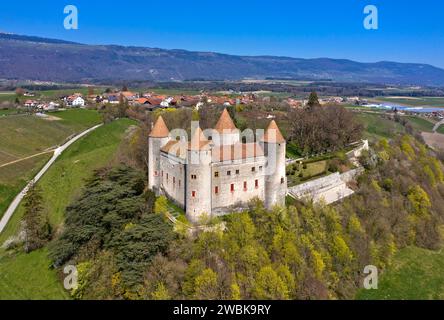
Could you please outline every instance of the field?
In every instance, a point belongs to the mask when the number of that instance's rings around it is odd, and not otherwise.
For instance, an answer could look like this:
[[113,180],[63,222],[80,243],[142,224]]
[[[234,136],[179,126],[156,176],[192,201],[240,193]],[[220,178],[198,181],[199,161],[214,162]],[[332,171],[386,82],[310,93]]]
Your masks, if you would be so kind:
[[[58,121],[50,121],[27,115],[7,117],[0,117],[0,137],[6,137],[0,140],[0,166],[4,165],[11,162],[48,151],[48,149],[61,144],[69,137],[101,122],[100,116],[96,111],[82,110],[79,109],[60,112],[50,114],[62,119]],[[0,167],[0,218],[11,201],[26,184],[44,165],[52,155],[52,151],[6,166]]]
[[385,272],[381,275],[377,290],[362,290],[357,294],[357,299],[366,300],[398,299],[403,300],[430,300],[435,299],[444,300],[444,272],[441,271],[444,269],[444,248],[437,252],[414,247],[410,247],[401,250],[396,255],[393,265]]
[[[113,157],[122,139],[130,126],[136,123],[127,119],[121,119],[100,128],[73,144],[56,162],[39,182],[39,186],[42,188],[45,208],[49,214],[50,221],[56,230],[62,223],[66,206],[80,193],[85,180],[90,177],[95,169],[105,166]],[[56,276],[54,271],[48,269],[49,261],[45,250],[34,253],[38,262],[33,268],[27,267],[27,261],[34,261],[31,256],[18,252],[13,259],[7,257],[5,252],[0,251],[0,275],[3,270],[11,270],[3,276],[8,278],[8,285],[0,280],[0,298],[19,297],[25,299],[36,299],[44,295],[62,299],[67,297],[62,291],[60,281],[54,281]],[[0,245],[9,238],[17,234],[24,211],[23,206],[20,205],[4,231],[0,236]],[[14,288],[13,294],[2,293],[9,288]],[[37,279],[36,282],[30,281],[25,285],[21,285],[28,279]],[[42,289],[38,291],[29,289],[38,285]],[[25,273],[21,274],[17,271],[26,269]]]
[[444,97],[417,97],[419,98],[413,97],[378,97],[375,99],[371,99],[381,102],[387,102],[395,104],[400,104],[402,105],[418,107],[419,106],[440,107],[444,107]]
[[422,135],[427,145],[431,146],[431,147],[439,149],[444,150],[444,134],[434,133],[423,132]]
[[404,127],[400,124],[388,119],[383,118],[381,114],[375,113],[358,113],[357,118],[364,124],[364,137],[372,141],[379,140],[382,138],[386,138],[389,139],[393,138],[396,134],[404,132]]
[[408,116],[406,117],[408,121],[412,126],[414,129],[420,132],[433,132],[434,125],[435,124],[430,121],[426,119],[416,116]]
[[442,125],[438,128],[437,132],[443,134],[444,134],[444,125]]
[[10,256],[0,256],[0,300],[10,300],[15,299],[26,300],[30,299],[37,300],[55,300],[68,299],[69,295],[60,284],[60,280],[57,277],[56,273],[49,268],[46,250],[39,250],[28,254],[14,254]]

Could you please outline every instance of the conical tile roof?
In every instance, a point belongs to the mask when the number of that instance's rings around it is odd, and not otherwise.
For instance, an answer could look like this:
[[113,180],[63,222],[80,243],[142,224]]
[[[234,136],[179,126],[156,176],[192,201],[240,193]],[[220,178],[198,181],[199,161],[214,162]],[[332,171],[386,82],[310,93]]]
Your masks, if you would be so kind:
[[163,116],[159,116],[149,136],[155,138],[164,138],[169,136],[169,130],[166,125],[162,117]]
[[283,143],[286,141],[285,140],[282,134],[275,121],[273,120],[268,127],[262,139],[263,142],[274,143]]

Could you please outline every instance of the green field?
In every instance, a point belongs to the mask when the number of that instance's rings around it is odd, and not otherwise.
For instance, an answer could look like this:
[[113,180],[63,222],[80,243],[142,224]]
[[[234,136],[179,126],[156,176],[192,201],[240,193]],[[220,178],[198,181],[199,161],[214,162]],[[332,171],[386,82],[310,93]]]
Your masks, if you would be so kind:
[[[65,209],[74,198],[79,195],[85,180],[90,177],[95,169],[102,167],[111,161],[118,147],[129,127],[137,123],[127,119],[121,119],[99,128],[95,131],[75,143],[62,155],[45,175],[38,184],[42,188],[45,208],[49,214],[50,221],[56,231],[63,221]],[[35,253],[39,261],[35,268],[28,268],[26,275],[14,274],[15,270],[20,270],[26,267],[28,255],[19,252],[15,258],[7,258],[6,253],[0,250],[0,270],[11,269],[7,284],[0,281],[0,298],[20,297],[26,299],[35,299],[45,295],[54,298],[66,298],[61,292],[61,283],[53,281],[56,272],[48,269],[49,261],[45,251]],[[24,207],[20,205],[4,231],[0,236],[0,245],[9,238],[17,234],[24,211]],[[42,287],[42,291],[36,292],[29,289],[38,285]],[[40,278],[35,282],[31,281],[26,285],[21,284],[28,279],[32,279]],[[1,294],[9,288],[15,288],[11,295],[7,293]],[[33,260],[30,255],[29,261]],[[39,281],[44,283],[39,285]]]
[[415,107],[419,106],[440,107],[444,107],[444,97],[420,97],[416,98],[412,97],[413,98],[405,97],[378,97],[375,99],[371,99],[381,102],[387,102],[391,103],[404,105],[409,106],[415,106]]
[[1,109],[0,112],[0,117],[10,115],[17,114],[18,112],[18,110],[16,109]]
[[372,141],[379,140],[382,138],[386,138],[389,139],[393,138],[396,134],[404,132],[404,127],[400,124],[394,121],[387,119],[383,118],[381,114],[373,113],[357,113],[357,119],[361,121],[364,126],[364,137]]
[[442,125],[438,128],[437,132],[443,134],[444,134],[444,125]]
[[0,169],[0,218],[1,218],[9,205],[16,196],[39,171],[51,157],[53,154],[46,154],[26,160],[1,168]]
[[15,92],[0,92],[0,102],[6,102],[4,101],[10,102],[14,102],[16,98],[16,96]]
[[416,116],[408,116],[406,117],[408,121],[411,125],[412,125],[414,129],[420,132],[433,132],[434,123],[426,119]]
[[0,255],[0,300],[60,300],[69,298],[69,294],[63,288],[55,272],[49,268],[49,263],[46,250],[39,250],[28,254],[13,254],[10,256]]
[[400,250],[396,255],[393,265],[381,275],[377,290],[366,290],[362,289],[357,295],[357,299],[366,300],[380,300],[384,299],[399,300],[444,300],[444,249],[436,252],[415,247],[411,247]]
[[[50,121],[29,115],[6,117],[0,118],[0,136],[5,138],[0,139],[0,165],[5,164],[46,151],[50,148],[62,144],[69,137],[101,122],[101,117],[96,111],[80,110],[71,110],[50,114],[62,120],[56,121]],[[10,203],[18,193],[33,177],[44,165],[52,155],[51,152],[2,167],[0,167],[0,218]]]

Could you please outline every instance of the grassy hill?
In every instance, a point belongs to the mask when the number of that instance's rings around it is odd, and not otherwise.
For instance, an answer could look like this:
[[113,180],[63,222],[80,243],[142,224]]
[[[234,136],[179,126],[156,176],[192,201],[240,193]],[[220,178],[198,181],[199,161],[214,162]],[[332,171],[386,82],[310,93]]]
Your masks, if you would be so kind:
[[[61,120],[54,121],[46,120],[34,116],[26,115],[20,116],[0,117],[0,136],[5,138],[0,139],[0,166],[7,163],[47,151],[50,148],[64,143],[68,137],[81,132],[101,122],[101,117],[97,111],[78,109],[63,111],[49,114]],[[3,167],[0,167],[0,218],[9,204],[15,196],[49,159],[53,153],[48,153]]]
[[412,126],[414,129],[420,132],[433,132],[434,125],[435,124],[430,121],[426,119],[416,116],[408,116],[406,117],[408,121]]
[[[43,190],[43,195],[45,207],[49,214],[50,221],[56,229],[63,221],[64,211],[66,207],[80,192],[86,178],[90,176],[94,170],[107,164],[113,157],[128,128],[136,122],[126,119],[121,119],[100,128],[73,144],[57,161],[38,184]],[[51,298],[62,299],[68,297],[64,294],[60,281],[54,281],[56,277],[55,271],[48,268],[50,264],[46,250],[40,250],[29,255],[19,252],[12,255],[0,250],[0,299],[18,298],[23,299],[42,299]],[[17,234],[24,211],[23,206],[20,206],[4,231],[0,236],[0,244],[4,243],[8,238]],[[40,290],[34,290],[37,286]]]
[[401,250],[396,256],[393,264],[380,278],[378,290],[362,290],[357,294],[357,299],[364,300],[402,299],[403,300],[444,300],[444,274],[442,271],[444,268],[444,248],[437,252],[415,247],[410,247]]
[[388,119],[382,117],[382,115],[378,113],[357,113],[357,119],[361,121],[364,126],[364,137],[373,141],[385,138],[389,139],[393,138],[396,134],[404,132],[404,127],[400,124]]

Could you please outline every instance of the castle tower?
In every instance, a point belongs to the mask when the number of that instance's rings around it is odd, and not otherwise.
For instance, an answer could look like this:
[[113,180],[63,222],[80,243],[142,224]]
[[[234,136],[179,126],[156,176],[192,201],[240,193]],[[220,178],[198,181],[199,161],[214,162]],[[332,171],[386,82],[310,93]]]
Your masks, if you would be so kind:
[[216,132],[219,138],[216,138],[216,133],[213,137],[213,142],[216,146],[219,145],[232,145],[240,142],[240,132],[236,127],[226,108],[224,110],[219,120],[214,129]]
[[285,206],[285,199],[287,192],[286,163],[286,142],[275,121],[273,119],[260,142],[267,158],[267,164],[265,182],[265,204],[266,208],[270,209],[275,205]]
[[169,135],[169,131],[162,117],[160,115],[152,129],[148,139],[149,146],[148,155],[148,185],[149,189],[154,190],[158,195],[160,188],[161,179],[160,164],[160,152],[161,148],[167,144],[170,139]]
[[208,141],[199,127],[197,127],[188,146],[187,159],[185,200],[186,198],[186,214],[189,221],[193,223],[199,223],[203,214],[211,215],[212,208],[211,195],[212,190],[211,181],[211,173],[212,151],[210,141]]

